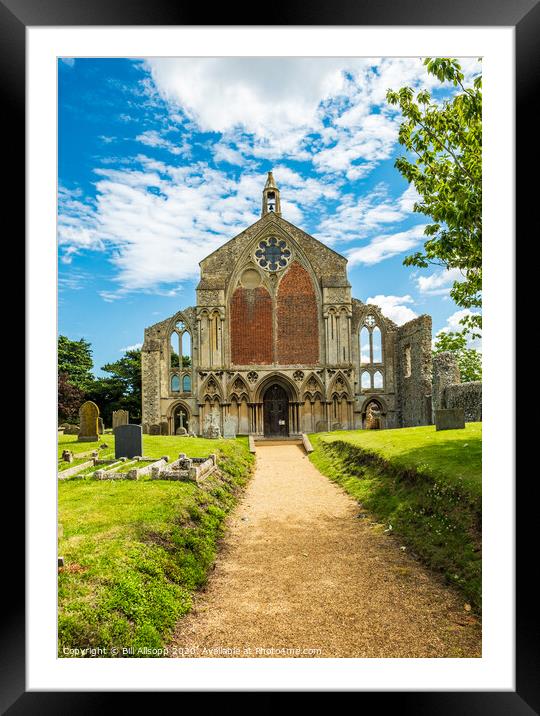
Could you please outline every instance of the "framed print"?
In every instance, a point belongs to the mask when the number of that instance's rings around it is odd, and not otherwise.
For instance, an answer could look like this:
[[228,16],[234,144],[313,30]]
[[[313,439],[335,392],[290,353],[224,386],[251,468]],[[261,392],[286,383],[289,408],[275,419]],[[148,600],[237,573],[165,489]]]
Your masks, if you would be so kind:
[[[199,25],[197,13],[179,7],[13,2],[2,4],[2,83],[14,136],[25,142],[28,319],[25,495],[26,579],[13,580],[11,613],[4,629],[3,708],[9,713],[97,707],[104,691],[362,691],[424,713],[474,711],[531,713],[540,708],[535,677],[538,658],[525,557],[531,538],[530,495],[515,490],[515,238],[532,190],[520,175],[513,138],[532,134],[530,107],[538,74],[538,4],[524,1],[504,7],[402,3],[397,6],[283,8],[278,26],[264,18],[252,25],[215,15],[215,25]],[[12,181],[13,207],[22,197]]]

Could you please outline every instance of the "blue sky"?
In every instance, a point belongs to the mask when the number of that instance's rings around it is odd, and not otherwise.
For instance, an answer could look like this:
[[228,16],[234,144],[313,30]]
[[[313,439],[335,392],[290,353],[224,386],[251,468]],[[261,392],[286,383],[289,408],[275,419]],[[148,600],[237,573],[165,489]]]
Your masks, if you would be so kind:
[[[463,313],[447,295],[456,274],[437,268],[415,269],[402,266],[404,256],[421,247],[425,217],[412,211],[416,194],[393,166],[402,149],[397,141],[400,115],[385,102],[386,89],[429,87],[439,99],[451,92],[427,75],[421,59],[311,58],[233,58],[67,59],[58,62],[59,114],[59,332],[73,339],[84,337],[92,343],[96,374],[104,363],[117,360],[126,348],[142,344],[144,328],[194,303],[199,260],[257,220],[267,170],[272,169],[281,192],[283,216],[347,257],[354,297],[380,305],[384,313],[400,324],[424,312],[433,315],[434,332],[455,327]],[[461,61],[468,81],[480,69],[475,60]]]

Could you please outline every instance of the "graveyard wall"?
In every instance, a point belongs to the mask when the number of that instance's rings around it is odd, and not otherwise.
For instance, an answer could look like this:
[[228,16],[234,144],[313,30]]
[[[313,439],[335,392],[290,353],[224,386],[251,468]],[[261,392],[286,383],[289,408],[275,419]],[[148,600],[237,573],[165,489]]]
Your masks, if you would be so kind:
[[396,384],[401,427],[405,427],[432,424],[431,398],[432,388],[432,320],[430,316],[424,314],[399,327],[397,331],[396,344],[397,361],[396,372]]
[[160,343],[156,340],[149,341],[145,340],[141,354],[142,390],[142,421],[143,425],[159,424],[160,420]]
[[447,351],[433,355],[432,405],[434,410],[446,408],[450,406],[445,405],[444,396],[445,390],[447,386],[461,383],[460,372],[455,355],[451,351]]
[[478,422],[482,421],[482,381],[475,381],[446,386],[444,395],[446,408],[463,408],[466,422]]

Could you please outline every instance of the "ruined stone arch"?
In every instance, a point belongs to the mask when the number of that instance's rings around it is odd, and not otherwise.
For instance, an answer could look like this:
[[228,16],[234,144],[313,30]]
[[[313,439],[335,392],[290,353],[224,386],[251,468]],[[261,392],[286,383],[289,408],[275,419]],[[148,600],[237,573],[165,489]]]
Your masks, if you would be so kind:
[[191,317],[186,310],[180,310],[169,319],[167,324],[166,331],[169,336],[175,328],[178,322],[184,323],[184,324],[191,334],[192,338],[196,329],[196,326]]
[[[386,427],[386,422],[387,408],[383,399],[378,395],[370,395],[365,400],[362,406],[361,417],[363,429],[382,429]],[[371,405],[376,405],[381,414],[377,419],[377,424],[370,424],[376,421],[370,420],[369,409]]]

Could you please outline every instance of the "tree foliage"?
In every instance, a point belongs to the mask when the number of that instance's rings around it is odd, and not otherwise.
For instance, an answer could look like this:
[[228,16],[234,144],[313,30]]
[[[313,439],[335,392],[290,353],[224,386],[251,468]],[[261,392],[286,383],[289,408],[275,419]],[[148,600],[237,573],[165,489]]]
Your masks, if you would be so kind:
[[475,349],[467,348],[467,340],[465,334],[461,332],[445,332],[438,333],[433,352],[434,355],[442,352],[451,352],[455,355],[460,372],[462,382],[477,381],[482,380],[482,357],[479,351]]
[[[387,91],[388,104],[399,106],[403,117],[399,132],[399,143],[408,150],[408,156],[400,156],[395,163],[396,168],[417,190],[421,200],[414,205],[414,211],[430,217],[432,221],[425,229],[426,239],[423,250],[404,259],[404,265],[423,267],[433,264],[461,271],[464,280],[454,282],[450,294],[457,305],[468,309],[481,307],[482,271],[482,85],[481,75],[475,78],[471,87],[464,86],[464,75],[457,60],[448,58],[426,58],[424,62],[428,73],[438,78],[441,83],[451,83],[457,90],[450,99],[436,100],[427,89],[416,93],[409,87]],[[465,317],[461,322],[467,328],[476,331],[481,327],[481,316],[477,313]]]
[[107,379],[101,379],[111,381],[110,386],[118,386],[122,391],[122,395],[120,408],[128,410],[130,414],[130,420],[137,420],[141,418],[142,388],[141,349],[135,349],[126,351],[123,357],[117,361],[112,363],[107,363],[101,369],[112,376]]
[[84,393],[70,382],[67,372],[60,372],[58,379],[58,415],[59,423],[64,421],[74,423],[78,422],[78,410],[84,399]]
[[112,412],[119,409],[129,410],[131,422],[140,420],[141,414],[142,391],[141,382],[141,350],[129,350],[117,361],[105,365],[101,368],[108,375],[95,378],[91,371],[93,365],[91,344],[85,339],[74,341],[64,336],[59,336],[58,343],[58,414],[59,422],[63,420],[77,422],[79,406],[86,400],[92,400],[99,406],[101,416],[108,427],[112,424]]
[[58,371],[59,375],[65,373],[70,384],[83,392],[89,389],[94,379],[91,372],[93,365],[91,344],[83,338],[77,341],[71,340],[65,336],[61,335],[58,338]]

